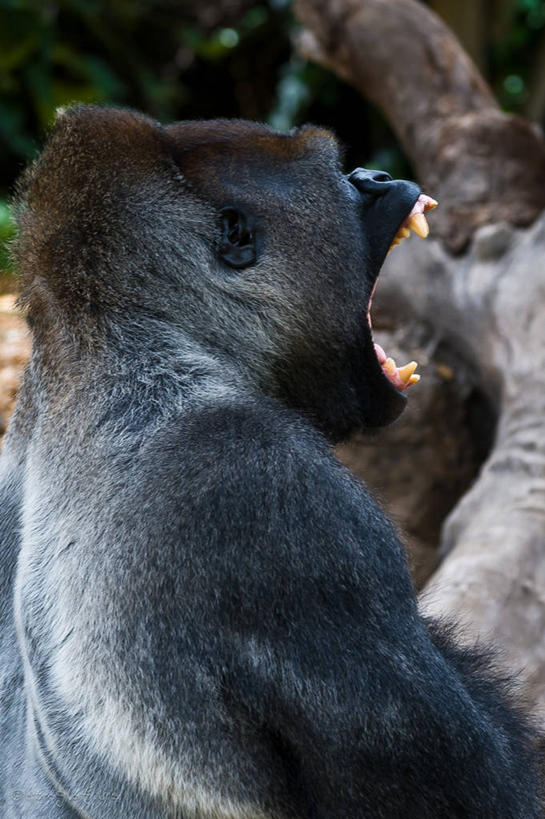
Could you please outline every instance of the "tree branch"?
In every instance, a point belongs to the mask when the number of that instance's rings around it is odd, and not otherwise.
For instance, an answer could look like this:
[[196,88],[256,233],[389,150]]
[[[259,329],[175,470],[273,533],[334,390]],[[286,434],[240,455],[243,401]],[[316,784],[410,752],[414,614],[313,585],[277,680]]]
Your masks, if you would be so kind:
[[453,252],[463,251],[476,227],[489,222],[505,220],[520,227],[532,223],[545,206],[545,144],[531,124],[520,118],[502,113],[483,79],[454,36],[432,11],[413,0],[296,0],[296,12],[305,29],[299,39],[299,48],[304,55],[331,68],[381,109],[397,134],[423,185],[442,204],[436,220],[436,232]]

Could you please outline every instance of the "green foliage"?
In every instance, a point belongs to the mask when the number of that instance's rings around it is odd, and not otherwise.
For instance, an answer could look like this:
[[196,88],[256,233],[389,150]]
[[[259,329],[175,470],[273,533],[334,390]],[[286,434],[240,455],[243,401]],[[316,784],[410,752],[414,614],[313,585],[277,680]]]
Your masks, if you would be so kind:
[[147,54],[143,60],[132,48],[131,37],[144,16],[150,11],[153,3],[123,0],[113,3],[102,0],[62,0],[58,3],[44,3],[34,0],[0,0],[0,133],[13,154],[27,158],[34,152],[37,136],[51,123],[56,108],[77,100],[85,102],[129,102],[132,94],[138,94],[152,110],[163,110],[175,95],[173,88],[164,86],[155,74]]
[[239,45],[243,39],[250,36],[263,25],[267,23],[270,13],[265,6],[255,6],[247,11],[237,23],[236,27],[220,27],[210,33],[204,31],[196,26],[187,26],[180,30],[181,41],[192,51],[194,55],[212,62],[220,61]]
[[15,231],[15,227],[10,208],[7,202],[0,200],[0,274],[5,274],[11,270],[9,250],[9,243],[12,239]]
[[[297,27],[290,11],[290,0],[263,0],[254,4],[241,0],[221,4],[212,0],[46,0],[0,0],[0,190],[11,185],[23,166],[35,152],[58,107],[77,101],[128,105],[141,109],[163,122],[192,117],[233,116],[266,120],[279,129],[288,129],[307,120],[331,126],[351,148],[347,160],[384,168],[395,174],[410,173],[393,135],[377,112],[328,71],[294,56],[291,39]],[[504,108],[523,113],[536,83],[536,54],[545,51],[545,0],[515,0],[511,6],[491,4],[491,18],[487,76]],[[509,19],[499,20],[500,8],[509,10]],[[239,5],[242,10],[238,17],[231,11]]]
[[516,0],[504,34],[490,51],[489,62],[489,79],[500,103],[507,110],[525,114],[525,108],[532,91],[532,85],[540,78],[535,76],[536,56],[545,35],[545,0]]
[[74,102],[126,104],[141,108],[161,120],[177,119],[192,93],[181,79],[182,72],[197,60],[220,63],[267,22],[272,13],[265,5],[250,8],[235,27],[222,27],[209,33],[187,23],[178,4],[157,0],[61,0],[46,3],[39,0],[0,0],[0,137],[12,155],[25,159],[31,157],[42,134],[52,122],[56,109]]

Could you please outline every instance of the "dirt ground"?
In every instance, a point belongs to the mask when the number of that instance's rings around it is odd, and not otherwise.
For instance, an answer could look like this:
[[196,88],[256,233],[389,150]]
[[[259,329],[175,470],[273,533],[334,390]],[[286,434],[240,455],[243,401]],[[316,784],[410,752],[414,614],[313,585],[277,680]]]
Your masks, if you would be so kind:
[[4,433],[15,404],[19,383],[29,356],[31,347],[29,335],[25,324],[15,306],[15,296],[11,294],[0,295],[0,436]]

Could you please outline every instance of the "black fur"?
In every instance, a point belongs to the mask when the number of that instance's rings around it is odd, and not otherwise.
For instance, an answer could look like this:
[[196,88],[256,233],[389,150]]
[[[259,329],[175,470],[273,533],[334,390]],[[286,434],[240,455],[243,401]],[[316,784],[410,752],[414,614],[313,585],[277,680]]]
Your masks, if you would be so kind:
[[[231,819],[412,819],[531,819],[540,815],[532,734],[480,654],[458,648],[446,629],[430,626],[419,616],[402,544],[375,501],[333,455],[330,444],[356,428],[388,422],[402,410],[405,399],[387,382],[375,357],[366,315],[371,290],[391,239],[419,193],[415,185],[357,174],[351,181],[340,172],[337,147],[330,134],[310,127],[284,136],[254,124],[222,121],[180,124],[165,129],[133,112],[81,107],[62,114],[44,152],[21,185],[19,209],[22,297],[34,337],[33,356],[1,456],[1,555],[0,802],[2,817],[48,817]],[[225,211],[243,215],[245,230],[225,234]]]

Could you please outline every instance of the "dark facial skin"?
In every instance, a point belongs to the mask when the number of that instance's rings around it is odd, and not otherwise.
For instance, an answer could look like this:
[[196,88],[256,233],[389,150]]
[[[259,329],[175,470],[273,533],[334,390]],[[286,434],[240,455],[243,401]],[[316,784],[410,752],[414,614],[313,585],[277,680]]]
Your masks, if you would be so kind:
[[262,126],[239,123],[212,122],[174,125],[166,129],[177,165],[199,196],[207,198],[223,215],[220,255],[231,275],[274,277],[274,284],[295,306],[305,324],[303,336],[293,328],[285,342],[282,358],[275,366],[273,391],[285,403],[306,413],[332,440],[339,440],[360,427],[374,427],[392,422],[402,411],[407,400],[386,378],[376,358],[366,315],[370,294],[393,237],[421,192],[413,182],[392,181],[387,174],[357,169],[346,176],[341,171],[338,145],[330,133],[307,127],[286,135],[272,133]]

